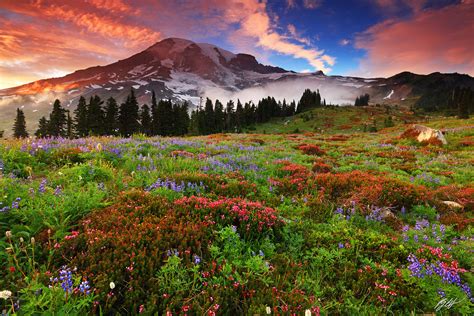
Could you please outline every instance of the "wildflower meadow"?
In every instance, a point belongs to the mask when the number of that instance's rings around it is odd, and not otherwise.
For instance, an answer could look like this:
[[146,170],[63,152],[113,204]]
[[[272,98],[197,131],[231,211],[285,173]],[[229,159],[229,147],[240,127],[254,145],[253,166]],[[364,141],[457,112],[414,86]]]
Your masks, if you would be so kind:
[[[150,137],[135,135],[129,138],[97,137],[73,139],[51,138],[0,141],[0,310],[3,315],[113,315],[117,314],[172,315],[393,315],[440,314],[473,315],[473,249],[474,165],[472,128],[445,135],[449,145],[421,144],[414,140],[399,137],[407,126],[397,121],[396,125],[371,133],[333,126],[324,132],[273,130],[278,122],[260,126],[254,133],[224,134],[190,137]],[[435,127],[449,127],[454,119],[434,118],[425,124]],[[456,124],[473,125],[471,119]]]

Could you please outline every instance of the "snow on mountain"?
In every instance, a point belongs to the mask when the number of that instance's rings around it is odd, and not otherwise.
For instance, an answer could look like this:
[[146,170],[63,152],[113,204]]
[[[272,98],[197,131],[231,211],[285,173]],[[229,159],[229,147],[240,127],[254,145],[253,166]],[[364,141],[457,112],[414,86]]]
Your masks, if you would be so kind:
[[[14,111],[18,106],[25,106],[25,115],[32,121],[37,122],[39,118],[49,112],[52,101],[57,98],[74,110],[80,96],[89,97],[96,94],[105,99],[112,96],[122,103],[133,87],[140,103],[149,103],[152,90],[160,98],[178,101],[187,101],[197,106],[201,97],[217,98],[224,102],[228,100],[255,101],[272,94],[276,99],[298,100],[305,88],[319,89],[328,103],[351,104],[356,97],[369,92],[372,102],[389,103],[400,102],[410,95],[413,85],[432,76],[436,82],[442,82],[445,75],[437,73],[426,76],[404,73],[388,78],[365,78],[334,76],[327,76],[320,71],[312,73],[298,73],[280,68],[261,64],[251,55],[240,53],[236,54],[211,44],[200,43],[178,38],[167,38],[130,57],[105,66],[98,66],[76,71],[63,77],[46,79],[7,89],[0,90],[0,121],[9,122],[13,119]],[[469,76],[460,79],[456,78],[448,80],[473,80]],[[0,125],[0,130],[9,128]]]

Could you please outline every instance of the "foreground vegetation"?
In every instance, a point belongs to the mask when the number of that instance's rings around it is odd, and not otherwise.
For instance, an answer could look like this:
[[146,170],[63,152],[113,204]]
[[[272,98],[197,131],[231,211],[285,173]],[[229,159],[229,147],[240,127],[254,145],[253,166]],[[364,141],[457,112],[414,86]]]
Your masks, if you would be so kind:
[[[2,264],[0,283],[0,310],[25,315],[45,313],[68,314],[109,313],[130,314],[268,314],[349,314],[472,313],[473,227],[474,185],[473,154],[474,134],[472,129],[460,129],[447,134],[448,145],[441,147],[421,144],[398,136],[408,127],[403,123],[420,119],[407,113],[392,113],[394,126],[385,128],[381,122],[388,116],[383,109],[325,109],[296,115],[291,121],[277,119],[256,128],[260,134],[222,134],[184,138],[151,138],[136,136],[131,138],[31,139],[4,141],[0,144],[0,257]],[[424,121],[426,125],[438,128],[456,128],[474,125],[474,120],[439,119]],[[364,121],[378,121],[377,133],[363,132]],[[453,306],[440,306],[441,299],[454,300]]]

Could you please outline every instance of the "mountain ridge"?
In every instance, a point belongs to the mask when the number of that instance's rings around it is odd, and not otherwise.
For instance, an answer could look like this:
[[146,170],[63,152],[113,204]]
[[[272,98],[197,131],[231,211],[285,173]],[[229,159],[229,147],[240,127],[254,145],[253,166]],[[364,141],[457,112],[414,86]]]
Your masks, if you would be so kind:
[[270,95],[277,99],[298,100],[305,88],[321,90],[321,95],[331,104],[352,104],[357,96],[368,93],[373,103],[398,104],[407,104],[430,90],[450,89],[456,86],[466,86],[474,89],[474,78],[463,74],[441,74],[437,72],[427,75],[420,75],[409,72],[403,72],[388,78],[371,78],[336,76],[328,76],[320,71],[309,73],[299,73],[274,66],[260,64],[254,56],[243,53],[234,53],[212,44],[195,42],[179,38],[168,38],[151,45],[146,49],[129,57],[104,66],[94,66],[75,71],[62,77],[43,79],[15,87],[0,90],[0,129],[6,129],[11,122],[17,107],[23,107],[26,116],[35,122],[48,112],[53,100],[57,98],[68,108],[74,109],[80,96],[89,97],[97,95],[104,99],[112,96],[121,102],[133,87],[140,103],[149,103],[154,90],[158,99],[170,99],[174,101],[188,101],[196,106],[202,97],[218,98],[222,101],[239,98],[243,101],[255,101]]

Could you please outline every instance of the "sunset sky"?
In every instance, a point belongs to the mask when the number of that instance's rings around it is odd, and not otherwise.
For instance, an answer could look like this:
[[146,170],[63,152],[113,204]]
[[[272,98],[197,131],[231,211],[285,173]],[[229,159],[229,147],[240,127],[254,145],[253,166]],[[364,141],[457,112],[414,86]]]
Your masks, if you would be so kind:
[[297,71],[310,71],[323,70],[326,74],[355,75],[366,77],[389,76],[405,70],[424,74],[438,71],[474,74],[474,0],[431,0],[286,0],[276,1],[240,0],[180,1],[134,0],[0,0],[0,89],[40,79],[63,75],[75,70],[97,65],[104,65],[130,56],[167,37],[181,37],[200,42],[208,42],[235,52],[245,52],[255,55],[259,61]]

